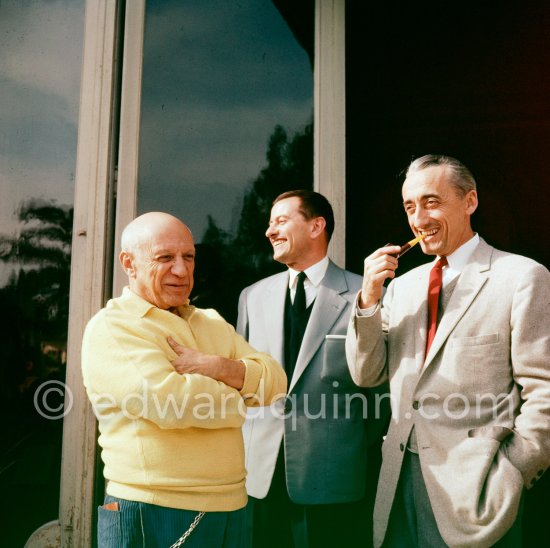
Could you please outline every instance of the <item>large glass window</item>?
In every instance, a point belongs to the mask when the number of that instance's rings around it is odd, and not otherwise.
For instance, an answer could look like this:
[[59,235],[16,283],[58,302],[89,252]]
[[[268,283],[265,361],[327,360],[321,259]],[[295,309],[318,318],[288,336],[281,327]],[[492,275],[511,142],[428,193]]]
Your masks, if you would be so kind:
[[184,220],[190,227],[198,244],[197,267],[193,302],[199,306],[215,306],[230,322],[235,320],[237,292],[246,284],[273,271],[275,267],[264,235],[272,199],[279,193],[290,188],[311,188],[313,181],[312,93],[313,85],[311,60],[296,40],[280,12],[270,0],[229,1],[225,0],[149,0],[146,6],[137,213],[154,210],[168,211]]
[[0,288],[0,307],[4,319],[0,337],[0,433],[1,544],[7,546],[22,546],[34,529],[58,516],[61,444],[63,409],[63,382],[65,375],[71,232],[84,12],[84,0],[1,0],[0,5]]

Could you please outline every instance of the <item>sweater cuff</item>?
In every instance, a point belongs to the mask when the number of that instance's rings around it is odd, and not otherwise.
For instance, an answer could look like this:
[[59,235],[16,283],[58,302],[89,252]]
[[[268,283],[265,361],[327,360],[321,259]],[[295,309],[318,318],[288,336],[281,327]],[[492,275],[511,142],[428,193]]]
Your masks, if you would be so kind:
[[256,395],[259,387],[262,374],[262,368],[260,364],[250,359],[240,359],[245,366],[245,375],[242,389],[239,392],[245,399]]

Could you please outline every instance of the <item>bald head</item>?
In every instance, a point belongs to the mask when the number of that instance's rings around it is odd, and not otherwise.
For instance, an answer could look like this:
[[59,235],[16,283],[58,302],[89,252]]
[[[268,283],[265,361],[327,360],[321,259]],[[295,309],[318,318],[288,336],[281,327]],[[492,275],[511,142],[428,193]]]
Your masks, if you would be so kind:
[[122,233],[120,261],[128,277],[129,285],[132,291],[159,308],[166,309],[185,304],[193,286],[193,276],[195,251],[193,237],[188,227],[176,217],[162,212],[149,212],[138,217],[129,223]]
[[192,240],[192,235],[190,230],[184,223],[174,216],[163,212],[148,212],[137,217],[133,220],[124,228],[121,238],[121,247],[122,251],[134,253],[143,245],[147,245],[154,236],[166,229],[180,227],[183,231],[187,231]]

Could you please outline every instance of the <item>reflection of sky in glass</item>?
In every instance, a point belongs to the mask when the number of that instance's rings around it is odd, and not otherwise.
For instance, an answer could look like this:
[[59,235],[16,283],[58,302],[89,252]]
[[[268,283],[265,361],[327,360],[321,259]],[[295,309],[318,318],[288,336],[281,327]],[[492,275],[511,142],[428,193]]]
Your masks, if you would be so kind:
[[140,153],[140,183],[138,201],[138,212],[158,209],[168,211],[184,219],[200,241],[206,226],[206,216],[210,213],[221,227],[229,229],[245,188],[266,164],[265,154],[269,137],[278,123],[292,133],[303,128],[312,116],[312,71],[307,54],[298,45],[280,14],[269,0],[176,0],[148,1],[146,20]]
[[[73,196],[84,15],[84,0],[0,0],[0,233],[12,233],[16,228],[14,212],[23,200],[33,197],[54,200],[59,204],[73,204]],[[5,283],[5,266],[0,262],[0,284]]]

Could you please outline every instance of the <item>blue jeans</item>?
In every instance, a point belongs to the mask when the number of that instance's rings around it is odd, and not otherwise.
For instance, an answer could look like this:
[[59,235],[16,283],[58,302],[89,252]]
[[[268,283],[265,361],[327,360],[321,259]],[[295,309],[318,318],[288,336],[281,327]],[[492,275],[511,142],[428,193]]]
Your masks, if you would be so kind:
[[[118,509],[110,510],[100,506],[98,510],[98,548],[168,548],[179,539],[190,526],[199,512],[163,507],[145,503],[125,500],[106,495],[105,504],[118,503]],[[242,548],[247,546],[245,526],[246,513],[244,508],[233,512],[207,512],[186,541],[183,548]]]

